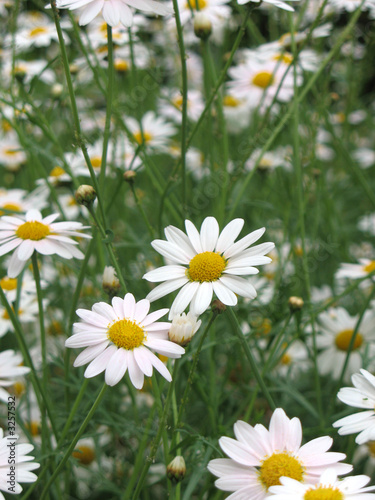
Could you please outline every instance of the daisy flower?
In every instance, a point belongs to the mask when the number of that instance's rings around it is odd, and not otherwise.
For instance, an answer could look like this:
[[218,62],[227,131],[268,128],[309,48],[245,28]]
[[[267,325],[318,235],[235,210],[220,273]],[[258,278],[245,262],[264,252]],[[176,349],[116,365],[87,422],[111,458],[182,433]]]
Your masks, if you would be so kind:
[[271,496],[274,500],[359,500],[363,497],[363,500],[375,500],[375,494],[367,493],[374,490],[375,486],[365,487],[370,480],[370,477],[363,475],[348,477],[342,480],[338,480],[337,475],[337,470],[334,468],[329,468],[322,473],[318,483],[313,486],[310,484],[304,484],[291,478],[286,477],[280,478],[281,486],[274,486],[270,488]]
[[154,14],[164,16],[173,13],[173,9],[168,4],[153,0],[64,0],[57,0],[56,5],[58,9],[67,8],[70,10],[74,10],[78,8],[84,7],[81,13],[79,20],[79,25],[86,25],[90,22],[101,12],[106,23],[111,26],[116,26],[120,23],[127,27],[132,26],[133,17],[132,10],[128,7],[133,7],[149,14]]
[[161,117],[157,117],[154,112],[149,111],[141,119],[142,128],[137,120],[133,118],[127,118],[126,123],[136,143],[140,145],[144,143],[147,148],[153,149],[156,151],[164,151],[166,150],[171,137],[177,132],[174,126],[168,123]]
[[[37,476],[33,473],[31,471],[39,468],[40,464],[33,461],[34,457],[27,455],[35,448],[30,444],[15,444],[19,437],[16,435],[10,438],[10,436],[4,437],[3,429],[0,428],[0,490],[9,493],[10,483],[9,485],[10,476],[14,476],[14,469],[16,472],[16,478],[12,493],[18,494],[22,492],[23,489],[19,483],[22,482],[30,483],[37,481]],[[8,462],[11,446],[15,452],[15,463],[11,465]],[[5,498],[0,492],[0,500],[5,500]]]
[[342,264],[336,273],[335,278],[340,279],[345,278],[356,279],[360,278],[364,278],[375,271],[375,260],[366,259],[361,257],[358,264],[344,263]]
[[[34,296],[31,294],[22,293],[20,300],[20,306],[17,312],[18,320],[22,323],[32,323],[36,321],[39,313],[38,304]],[[6,308],[1,305],[0,308],[0,337],[3,337],[6,333],[10,331],[14,331],[14,327]],[[47,302],[44,298],[43,304],[47,304]],[[7,298],[9,299],[9,295]]]
[[349,12],[354,12],[357,8],[361,6],[361,12],[366,10],[375,8],[375,0],[364,0],[364,4],[362,0],[328,0],[328,4],[336,11],[340,11],[345,10]]
[[23,360],[21,354],[17,354],[14,350],[9,349],[0,353],[0,400],[8,404],[9,394],[3,387],[8,387],[13,385],[19,377],[29,373],[30,368],[21,365]]
[[70,259],[74,257],[78,259],[84,259],[84,254],[76,248],[77,242],[69,237],[72,236],[90,238],[92,237],[78,231],[87,228],[78,222],[54,222],[59,214],[53,214],[43,218],[39,210],[31,209],[23,217],[7,216],[0,217],[0,256],[10,252],[14,251],[9,263],[8,274],[9,278],[14,278],[18,276],[24,267],[26,262],[32,255],[35,250],[43,255],[51,255],[56,254],[63,258]]
[[346,457],[344,453],[326,452],[332,446],[332,439],[328,436],[316,438],[301,446],[302,436],[302,429],[300,420],[296,418],[289,419],[282,408],[278,408],[273,413],[268,431],[263,425],[258,424],[253,427],[242,421],[237,421],[234,425],[235,440],[226,436],[219,439],[220,448],[231,458],[211,460],[208,465],[209,472],[220,478],[215,481],[216,488],[226,491],[235,491],[226,500],[234,500],[246,499],[261,500],[268,497],[270,487],[280,484],[280,477],[285,476],[303,482],[316,483],[321,473],[329,466],[334,465],[337,474],[346,474],[352,470],[352,466],[338,462]]
[[264,234],[265,227],[254,231],[235,243],[244,223],[244,219],[235,219],[225,226],[220,235],[218,221],[213,217],[207,217],[203,222],[199,233],[192,221],[186,220],[185,224],[187,235],[174,226],[169,226],[164,230],[167,240],[154,240],[151,244],[155,250],[168,259],[171,264],[154,270],[144,274],[143,278],[153,282],[165,282],[153,289],[147,297],[150,301],[154,301],[182,287],[171,307],[170,318],[183,312],[189,304],[192,314],[199,316],[209,307],[214,293],[221,302],[228,306],[233,306],[237,304],[237,295],[253,299],[257,294],[252,284],[241,276],[258,274],[259,270],[253,266],[266,264],[271,262],[271,258],[264,256],[275,247],[273,243],[263,243],[252,248],[248,248]]
[[[320,325],[321,323],[320,333],[317,337],[317,347],[322,350],[318,356],[317,361],[320,373],[323,375],[331,374],[334,379],[338,379],[342,370],[359,316],[351,317],[346,310],[341,308],[332,308],[322,313],[318,318]],[[367,310],[363,317],[352,347],[346,372],[348,376],[359,370],[362,364],[362,355],[367,348],[370,360],[374,354],[375,344],[372,342],[375,340],[374,323],[374,315],[373,311]]]
[[66,347],[75,348],[87,348],[75,359],[74,366],[81,366],[90,362],[84,374],[85,378],[91,378],[105,371],[105,382],[112,387],[119,382],[128,370],[131,382],[138,390],[143,387],[144,375],[151,377],[154,367],[166,380],[171,381],[171,376],[168,370],[160,359],[147,348],[153,349],[159,354],[172,358],[179,358],[185,352],[183,348],[168,340],[168,331],[171,323],[156,321],[167,313],[169,309],[162,309],[149,314],[150,303],[146,298],[136,303],[134,296],[128,292],[123,299],[115,296],[112,300],[112,306],[103,302],[94,304],[91,311],[83,309],[77,310],[77,314],[83,321],[74,324],[74,329],[76,333],[65,342]]
[[360,373],[355,373],[351,378],[354,388],[349,387],[341,388],[337,396],[343,403],[353,407],[367,409],[367,411],[354,414],[343,418],[333,423],[333,427],[340,427],[338,434],[345,435],[360,432],[355,440],[359,445],[369,441],[375,440],[375,377],[364,369],[360,369]]
[[[273,5],[282,9],[288,11],[294,12],[294,9],[290,6],[284,2],[280,0],[263,0],[263,3]],[[262,2],[262,0],[238,0],[238,4],[242,5],[251,2],[256,3],[260,5]],[[298,0],[287,0],[290,1],[300,1]]]
[[9,134],[3,137],[0,141],[0,163],[7,169],[11,171],[15,171],[19,170],[20,166],[27,162],[27,157],[15,133],[11,132]]

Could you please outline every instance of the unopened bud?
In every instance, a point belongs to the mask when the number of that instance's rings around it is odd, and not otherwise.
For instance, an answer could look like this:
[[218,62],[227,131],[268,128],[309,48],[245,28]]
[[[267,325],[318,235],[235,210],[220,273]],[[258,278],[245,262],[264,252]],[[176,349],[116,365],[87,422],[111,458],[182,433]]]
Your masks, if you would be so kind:
[[211,35],[212,31],[212,24],[208,16],[203,12],[201,12],[197,11],[194,17],[194,32],[197,37],[204,40],[208,38]]
[[220,314],[223,313],[226,309],[226,305],[222,303],[219,299],[215,299],[212,303],[211,305],[212,311],[218,313],[216,314]]
[[182,313],[181,315],[177,315],[173,318],[171,327],[169,331],[169,340],[183,347],[185,347],[190,342],[192,338],[199,328],[201,324],[201,320],[197,320],[197,319],[190,311],[188,314]]
[[168,464],[167,469],[167,476],[172,482],[177,483],[183,480],[185,476],[186,472],[186,465],[183,457],[181,456],[177,456]]
[[105,266],[103,274],[103,278],[102,283],[103,290],[111,296],[115,296],[119,291],[120,289],[120,283],[118,278],[115,273],[115,269],[111,266]]
[[77,64],[72,63],[71,65],[70,63],[69,70],[72,75],[73,75],[77,74],[79,70],[79,68]]
[[94,201],[96,198],[96,193],[93,187],[89,185],[81,185],[77,190],[75,193],[75,198],[77,202],[79,205],[83,205],[87,207],[91,206]]
[[288,301],[289,306],[290,310],[292,313],[298,311],[300,311],[304,305],[304,302],[302,298],[300,297],[295,296],[291,296]]
[[125,181],[125,182],[132,183],[133,183],[136,177],[136,172],[132,170],[128,170],[124,172],[123,177]]
[[63,86],[63,85],[59,83],[56,83],[52,86],[51,91],[51,95],[55,98],[57,98],[61,96],[63,92],[64,87]]

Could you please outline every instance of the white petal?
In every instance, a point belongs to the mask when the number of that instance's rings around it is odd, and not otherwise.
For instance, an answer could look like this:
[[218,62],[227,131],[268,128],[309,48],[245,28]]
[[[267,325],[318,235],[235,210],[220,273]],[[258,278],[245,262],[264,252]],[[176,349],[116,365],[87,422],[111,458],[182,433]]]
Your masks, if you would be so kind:
[[216,247],[216,252],[223,253],[226,249],[232,245],[240,233],[242,229],[244,224],[244,220],[239,218],[233,220],[225,226],[220,235]]
[[25,261],[29,259],[30,258],[34,251],[34,242],[30,240],[24,240],[18,248],[17,252],[17,256],[20,260]]
[[158,282],[170,280],[180,278],[186,276],[186,268],[182,266],[176,265],[168,265],[153,270],[145,274],[142,279],[152,282]]
[[260,238],[265,232],[265,228],[261,228],[255,231],[254,231],[243,238],[229,247],[224,253],[224,257],[227,258],[234,257],[244,250],[249,246]]
[[201,226],[200,235],[201,244],[203,251],[208,251],[213,252],[217,243],[218,238],[219,234],[219,226],[217,220],[213,217],[208,217],[204,219],[204,220]]
[[152,365],[149,358],[148,353],[149,353],[148,349],[143,346],[141,346],[133,350],[135,360],[138,366],[146,376],[151,377],[153,372]]
[[123,307],[124,318],[133,319],[135,314],[136,302],[134,297],[131,293],[127,293],[124,298]]
[[200,283],[196,282],[189,282],[182,288],[176,297],[173,303],[170,311],[169,318],[173,317],[174,315],[182,313],[186,308],[188,306],[199,287]]
[[117,7],[116,3],[111,1],[112,0],[106,0],[103,5],[102,14],[104,19],[107,23],[108,24],[113,27],[118,25],[120,21],[120,14],[117,8]]
[[190,221],[189,220],[185,220],[185,225],[187,233],[188,236],[192,246],[197,253],[201,253],[203,252],[202,243],[201,245],[200,235],[194,224]]
[[180,278],[175,280],[171,280],[161,284],[157,286],[148,294],[146,298],[151,302],[152,302],[168,294],[185,285],[189,281],[187,277],[183,277],[185,278]]
[[109,340],[90,347],[88,347],[78,355],[74,362],[73,366],[76,367],[84,365],[90,362],[103,352],[107,346],[109,342]]
[[195,296],[194,307],[192,313],[198,316],[208,309],[212,300],[213,290],[213,286],[211,282],[204,282],[199,284],[199,286]]
[[132,351],[127,351],[128,361],[128,371],[130,379],[135,388],[140,389],[138,390],[142,389],[144,382],[144,374],[139,367],[136,362],[134,358],[134,355]]
[[238,295],[248,298],[253,299],[255,298],[257,294],[255,288],[246,280],[242,278],[235,276],[231,276],[223,275],[219,280],[223,285],[228,287],[232,291]]
[[228,306],[233,306],[237,304],[237,299],[236,295],[219,281],[215,281],[214,283],[213,281],[213,288],[214,292],[219,300],[224,304]]
[[110,362],[107,366],[105,374],[105,381],[109,386],[113,386],[117,384],[121,380],[125,373],[127,369],[127,355],[125,349],[119,348],[115,354],[111,357]]
[[107,367],[111,360],[111,359],[118,349],[115,345],[111,345],[88,365],[85,371],[84,376],[87,378],[91,378],[103,372]]

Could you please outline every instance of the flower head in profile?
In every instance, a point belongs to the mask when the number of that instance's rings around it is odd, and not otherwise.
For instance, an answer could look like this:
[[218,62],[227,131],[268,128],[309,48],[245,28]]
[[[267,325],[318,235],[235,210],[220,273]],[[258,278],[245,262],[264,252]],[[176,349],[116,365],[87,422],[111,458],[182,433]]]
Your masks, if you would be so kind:
[[72,348],[87,348],[75,359],[74,366],[80,366],[90,363],[84,374],[86,378],[91,378],[105,371],[105,382],[111,386],[117,384],[128,371],[131,382],[138,389],[143,388],[144,376],[152,376],[153,366],[166,380],[171,381],[171,376],[164,364],[150,349],[155,350],[158,354],[171,358],[179,358],[185,352],[183,348],[167,339],[171,323],[156,321],[167,313],[169,309],[162,309],[149,314],[150,303],[146,298],[136,302],[132,293],[127,293],[124,298],[116,297],[112,298],[112,306],[104,302],[94,304],[92,310],[78,309],[77,314],[83,321],[74,324],[75,334],[65,341],[65,346]]
[[280,407],[273,412],[268,431],[263,425],[258,424],[253,427],[242,421],[237,421],[234,426],[235,439],[224,437],[220,438],[219,443],[222,449],[230,458],[211,460],[208,465],[209,472],[220,478],[215,481],[216,487],[222,490],[236,492],[227,499],[252,499],[261,500],[267,497],[271,488],[276,485],[280,485],[280,478],[284,476],[291,478],[299,482],[314,484],[327,467],[334,466],[337,474],[346,474],[352,470],[352,466],[338,462],[346,457],[341,453],[326,451],[332,446],[332,439],[328,436],[316,438],[301,446],[302,436],[302,429],[300,420],[296,418],[289,419]]
[[340,419],[333,423],[333,427],[340,427],[338,433],[341,435],[353,434],[359,432],[355,440],[358,444],[362,444],[366,442],[375,440],[375,378],[372,374],[362,368],[359,373],[355,373],[352,377],[352,382],[354,387],[347,387],[341,388],[337,396],[342,402],[350,406],[367,410]]
[[203,222],[199,232],[191,221],[185,220],[186,234],[174,226],[168,226],[165,230],[167,241],[155,239],[152,243],[153,248],[166,258],[171,264],[146,273],[143,278],[153,282],[165,282],[153,289],[147,297],[151,302],[180,288],[179,292],[172,305],[170,313],[171,318],[183,312],[189,304],[192,315],[199,316],[209,307],[214,293],[221,302],[229,307],[237,304],[237,295],[252,299],[256,297],[256,291],[252,284],[242,276],[258,274],[259,270],[253,266],[270,263],[271,259],[265,255],[274,248],[274,243],[263,243],[251,248],[248,248],[264,234],[265,227],[254,231],[235,243],[244,223],[244,219],[235,219],[225,226],[220,234],[218,222],[214,217],[207,217]]
[[8,349],[0,353],[0,400],[7,404],[9,397],[9,393],[2,387],[9,387],[13,385],[17,379],[26,374],[30,372],[30,368],[25,366],[20,366],[23,360],[21,354],[17,353],[10,349]]
[[[29,483],[37,481],[37,476],[31,471],[39,468],[40,464],[33,461],[34,457],[27,455],[34,449],[33,445],[24,443],[22,444],[15,444],[15,462],[12,471],[8,461],[9,457],[9,448],[10,444],[17,440],[18,436],[14,435],[12,440],[9,440],[9,436],[4,437],[3,429],[0,428],[0,490],[9,493],[9,477],[15,469],[16,471],[16,479],[13,491],[13,493],[18,494],[22,492],[22,488],[19,482]],[[0,492],[0,500],[5,500],[4,496]]]
[[[295,10],[293,8],[283,1],[279,0],[238,0],[239,5],[245,4],[251,2],[260,4],[263,2],[266,4],[275,5],[273,6],[292,12]],[[300,1],[298,0],[286,0],[289,1]]]
[[339,480],[335,468],[327,468],[322,474],[318,481],[315,485],[305,484],[288,477],[283,477],[280,479],[281,485],[270,487],[271,498],[275,500],[364,500],[375,500],[375,494],[367,493],[374,490],[375,486],[366,487],[371,478],[363,475],[349,477]]
[[152,0],[57,0],[56,5],[59,9],[67,8],[72,11],[79,8],[83,8],[79,20],[79,25],[86,25],[90,22],[101,12],[106,23],[111,26],[116,26],[120,23],[127,27],[132,26],[133,16],[130,7],[138,9],[148,14],[154,14],[163,16],[174,12],[169,5],[164,2]]
[[34,250],[43,255],[51,255],[55,254],[67,259],[75,258],[79,259],[83,259],[84,255],[76,246],[78,243],[69,237],[73,236],[91,238],[91,236],[78,231],[87,228],[79,222],[54,222],[59,214],[53,214],[43,218],[39,210],[33,209],[27,211],[26,216],[4,216],[0,218],[0,257],[12,251],[14,252],[9,262],[8,273],[8,278],[14,278],[18,276],[24,267],[26,262],[32,255]]

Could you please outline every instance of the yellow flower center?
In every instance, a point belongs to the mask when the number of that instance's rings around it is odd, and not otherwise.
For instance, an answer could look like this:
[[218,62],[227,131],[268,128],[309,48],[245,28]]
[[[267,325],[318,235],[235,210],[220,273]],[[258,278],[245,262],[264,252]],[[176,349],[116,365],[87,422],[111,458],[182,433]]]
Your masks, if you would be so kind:
[[8,290],[6,291],[15,290],[17,287],[17,279],[13,278],[10,278],[6,276],[7,277],[3,277],[0,281],[0,285],[3,290]]
[[128,65],[127,61],[123,60],[116,60],[114,64],[116,71],[121,72],[125,72],[129,69],[129,65]]
[[97,168],[101,167],[102,159],[100,156],[94,156],[90,158],[93,168]]
[[180,110],[182,109],[183,99],[183,97],[182,96],[178,96],[174,98],[173,101],[174,106]]
[[145,334],[144,330],[133,321],[126,319],[122,319],[120,320],[108,325],[108,337],[117,347],[126,349],[128,350],[132,350],[142,345],[145,338]]
[[370,273],[374,271],[375,271],[375,261],[371,261],[371,262],[367,264],[367,265],[363,267],[363,271],[367,272],[365,273]]
[[293,62],[293,58],[291,54],[287,53],[282,53],[284,54],[278,54],[273,57],[273,60],[282,62],[283,63],[289,65]]
[[47,33],[47,29],[43,27],[37,27],[33,29],[29,32],[29,36],[32,37],[34,37],[41,34],[46,33]]
[[34,421],[27,422],[25,423],[25,427],[29,430],[30,434],[34,437],[35,437],[41,434],[40,433],[41,427],[39,422],[32,420]]
[[274,82],[274,78],[272,73],[267,71],[262,71],[264,72],[260,72],[253,77],[252,82],[254,85],[264,89],[273,84]]
[[24,383],[20,381],[18,381],[14,383],[13,388],[13,393],[18,397],[25,393],[26,387]]
[[4,152],[5,155],[9,156],[13,156],[17,154],[18,152],[18,150],[16,149],[6,149]]
[[281,476],[289,477],[301,482],[304,476],[305,469],[301,463],[287,452],[275,453],[264,460],[261,464],[259,472],[259,479],[267,491],[272,486],[281,484],[279,480]]
[[49,175],[52,177],[59,177],[65,174],[65,173],[64,169],[59,166],[55,166],[52,170]]
[[50,227],[38,221],[29,221],[19,226],[15,234],[20,238],[24,240],[29,240],[38,241],[43,239],[50,234]]
[[185,6],[188,9],[199,10],[203,10],[207,5],[207,4],[206,0],[188,0]]
[[95,459],[96,458],[94,449],[89,446],[85,445],[80,445],[72,454],[72,456],[78,460],[81,464],[86,465],[90,465]]
[[280,362],[281,362],[282,365],[290,365],[292,361],[292,357],[287,353],[285,353],[282,357]]
[[138,144],[149,143],[153,136],[149,132],[145,131],[143,133],[143,138],[142,136],[142,132],[140,131],[136,131],[138,132],[134,133],[134,138],[135,140]]
[[[354,330],[352,329],[347,329],[342,331],[337,334],[335,339],[335,343],[338,349],[343,351],[347,351],[348,349],[353,336]],[[352,350],[356,350],[357,349],[362,345],[363,341],[363,336],[358,332],[357,332],[352,349]]]
[[233,96],[229,95],[225,95],[223,99],[223,105],[229,107],[238,107],[241,103],[242,102]]
[[56,320],[53,320],[49,326],[48,330],[48,334],[52,336],[57,336],[62,334],[65,333],[64,328],[60,321]]
[[[7,203],[2,206],[3,209],[15,212],[21,212],[21,209],[20,205],[13,203]],[[4,214],[3,213],[3,211],[0,211],[0,215]]]
[[197,254],[190,262],[187,274],[191,281],[205,282],[209,282],[216,281],[222,274],[226,266],[226,261],[220,254],[213,252],[206,251],[202,253]]
[[10,132],[8,131],[12,130],[12,126],[8,121],[4,120],[1,121],[1,126],[4,132]]
[[373,457],[375,457],[375,441],[371,441],[367,443],[366,442],[370,455]]
[[77,203],[74,197],[72,195],[68,200],[67,206],[68,205],[69,207],[76,206],[77,206]]
[[329,486],[320,486],[317,488],[312,488],[306,491],[303,498],[305,500],[343,500],[344,496],[342,492],[336,488]]
[[[6,320],[9,320],[10,318],[9,314],[8,314],[7,310],[4,310],[3,315],[2,313],[2,318]],[[22,312],[23,313],[22,309],[19,309],[18,312],[18,316],[21,316]],[[13,312],[14,312],[14,308],[12,307]]]

